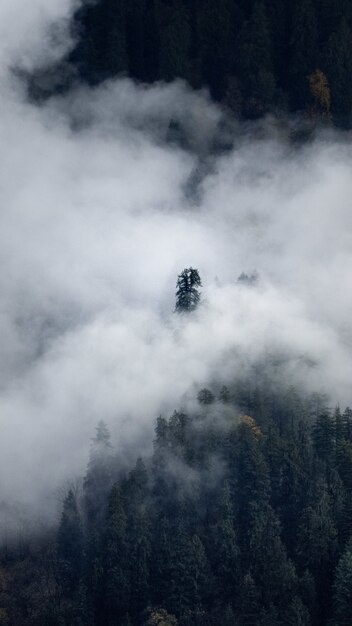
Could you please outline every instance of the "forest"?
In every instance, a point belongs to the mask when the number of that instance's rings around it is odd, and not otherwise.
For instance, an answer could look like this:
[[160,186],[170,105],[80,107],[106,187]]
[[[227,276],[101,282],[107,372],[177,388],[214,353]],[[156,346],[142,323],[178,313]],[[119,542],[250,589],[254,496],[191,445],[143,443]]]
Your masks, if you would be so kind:
[[15,626],[296,626],[348,626],[352,618],[352,409],[330,411],[325,395],[300,393],[292,387],[280,390],[258,373],[251,380],[239,379],[231,384],[199,389],[193,411],[176,410],[169,419],[161,416],[156,420],[153,455],[137,459],[134,467],[127,469],[116,454],[105,422],[99,422],[91,446],[89,462],[81,488],[73,485],[65,494],[59,528],[28,542],[15,542],[2,546],[0,578],[0,623]]
[[[202,224],[201,197],[197,206],[180,207],[187,190],[185,172],[178,183],[153,177],[173,149],[168,144],[164,151],[145,137],[140,142],[124,121],[112,131],[113,123],[100,130],[84,113],[84,97],[112,78],[130,76],[139,85],[183,79],[193,90],[208,89],[214,102],[241,121],[261,119],[266,114],[291,116],[348,129],[352,126],[352,0],[87,0],[75,13],[71,29],[75,44],[53,70],[70,84],[61,85],[69,95],[84,82],[91,87],[77,100],[82,116],[68,116],[57,92],[57,108],[30,100],[30,114],[17,103],[12,88],[14,63],[10,63],[11,86],[4,110],[5,128],[10,111],[13,137],[4,131],[4,171],[12,184],[2,205],[15,211],[4,230],[4,258],[8,253],[12,263],[5,265],[14,325],[4,324],[3,338],[10,338],[14,327],[27,350],[18,351],[19,342],[9,343],[7,355],[18,354],[1,407],[11,437],[3,440],[4,467],[32,477],[32,463],[56,482],[55,458],[48,459],[65,429],[64,442],[84,440],[81,429],[98,422],[79,478],[72,473],[67,480],[75,444],[65,446],[66,468],[56,523],[44,523],[32,532],[14,532],[0,538],[0,626],[352,626],[352,408],[337,405],[320,389],[314,393],[306,374],[310,368],[320,376],[318,359],[309,359],[320,351],[329,364],[320,370],[331,375],[329,393],[336,382],[336,398],[339,394],[339,377],[350,380],[350,324],[348,290],[340,287],[351,257],[346,212],[336,212],[350,192],[350,161],[346,155],[345,168],[338,164],[341,143],[332,152],[318,176],[314,167],[321,145],[308,157],[297,154],[320,193],[299,196],[283,226],[275,215],[283,213],[299,185],[289,169],[279,170],[279,163],[288,157],[279,152],[274,165],[282,178],[293,176],[292,188],[282,197],[270,194],[262,207],[268,181],[279,188],[282,183],[258,164],[259,177],[252,176],[247,158],[260,161],[269,157],[257,144],[236,173],[230,160],[222,183],[223,193],[204,205],[214,239],[201,230],[202,264],[217,262],[222,252],[238,278],[212,278],[217,268],[206,271],[207,280],[213,281],[204,300],[200,297],[201,275],[192,266],[178,276],[175,309],[170,306],[165,315],[143,312],[143,300],[164,312],[170,302],[145,288],[146,281],[166,284],[167,274],[159,276],[164,257],[173,269],[181,254],[192,252],[192,261],[201,267],[197,257],[197,220]],[[119,411],[123,386],[142,416],[144,388],[154,378],[143,377],[149,365],[156,379],[180,336],[183,360],[169,367],[167,393],[187,359],[195,361],[171,411],[153,414],[149,444],[139,449],[138,436],[131,456],[125,455],[114,429],[131,417]],[[241,300],[243,321],[253,315],[251,330],[267,315],[263,335],[273,326],[277,332],[275,347],[264,342],[241,372],[242,357],[253,337],[231,339],[228,324],[226,342],[215,350],[215,366],[202,369],[204,354],[222,337],[212,333],[222,310],[239,307],[239,289],[248,290]],[[214,297],[219,307],[208,307],[209,325],[198,325],[207,350],[191,353],[192,331],[181,334]],[[245,252],[231,255],[226,246],[213,244],[223,221],[237,248],[246,228],[254,228]],[[247,260],[247,248],[258,246],[260,259],[264,249],[275,248],[273,259],[259,267],[260,277]],[[300,376],[285,368],[295,336],[299,364],[305,362]],[[306,300],[292,297],[300,292],[302,258],[313,279],[302,286]],[[141,174],[164,189],[161,199],[153,195]],[[233,192],[233,205],[222,215],[218,206]],[[294,229],[308,232],[308,255]],[[42,64],[31,75],[32,89],[38,88]],[[282,277],[275,282],[269,268],[282,264]],[[28,361],[33,367],[25,382],[20,378],[23,365]],[[177,211],[182,239],[178,237],[170,215]],[[337,166],[337,179],[325,187],[325,177]],[[165,342],[157,352],[159,336],[166,316]],[[313,278],[323,283],[324,300],[320,300]],[[347,312],[334,326],[332,309]],[[248,201],[240,185],[258,190]],[[125,123],[127,139],[114,151]],[[24,151],[24,165],[14,174],[18,156]],[[230,351],[233,369],[221,365]],[[140,369],[126,368],[144,355]],[[31,463],[22,463],[15,455],[32,456]],[[115,257],[115,249],[126,247],[128,254]],[[21,77],[30,71],[26,65],[15,71]],[[186,151],[175,151],[180,161],[187,161]],[[116,396],[106,404],[94,396]],[[37,419],[38,442],[30,434]],[[324,201],[334,207],[331,222]],[[32,196],[27,192],[27,180],[34,181]],[[141,192],[125,202],[133,187]],[[276,304],[283,322],[271,314]],[[62,294],[69,284],[68,306]],[[52,232],[47,228],[52,204]],[[26,136],[24,120],[33,124]],[[170,219],[170,231],[159,226]],[[185,236],[189,229],[193,238],[191,246]],[[318,308],[329,305],[319,319]],[[40,156],[35,170],[28,165]],[[284,258],[292,243],[290,262]],[[69,215],[66,234],[62,220]],[[158,407],[168,403],[161,394]],[[44,301],[44,314],[35,308]],[[179,161],[169,161],[173,172]],[[214,177],[204,187],[214,188]],[[266,240],[264,229],[274,234]]]
[[212,97],[238,117],[244,119],[254,119],[269,113],[298,113],[321,120],[332,119],[337,125],[349,127],[351,123],[352,95],[352,0],[133,0],[97,0],[87,2],[76,12],[73,29],[77,44],[67,60],[78,78],[94,85],[118,75],[127,75],[140,82],[171,81],[178,78],[184,79],[194,88],[208,87]]

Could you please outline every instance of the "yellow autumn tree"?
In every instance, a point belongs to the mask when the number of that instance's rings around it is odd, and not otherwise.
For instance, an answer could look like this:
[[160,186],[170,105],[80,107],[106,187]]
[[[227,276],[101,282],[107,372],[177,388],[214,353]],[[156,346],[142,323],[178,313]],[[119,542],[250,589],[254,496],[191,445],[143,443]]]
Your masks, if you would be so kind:
[[308,82],[312,103],[308,111],[308,117],[312,119],[325,118],[329,118],[331,114],[331,92],[327,78],[323,72],[319,69],[317,69],[308,76]]
[[262,435],[262,432],[260,428],[252,417],[247,415],[241,415],[240,419],[242,424],[246,426],[252,433],[258,440]]
[[166,610],[162,609],[156,609],[150,613],[148,621],[146,622],[146,626],[178,626],[177,618],[173,615],[168,614]]

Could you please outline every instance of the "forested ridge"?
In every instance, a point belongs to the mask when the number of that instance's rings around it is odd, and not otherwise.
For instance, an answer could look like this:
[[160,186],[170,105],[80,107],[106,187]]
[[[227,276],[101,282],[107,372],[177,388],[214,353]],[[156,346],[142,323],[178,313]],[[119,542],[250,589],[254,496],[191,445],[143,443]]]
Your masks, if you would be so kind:
[[213,97],[228,107],[234,114],[243,118],[255,118],[274,111],[299,112],[309,116],[331,118],[340,125],[350,126],[352,105],[352,0],[133,0],[97,0],[85,3],[75,14],[73,29],[78,42],[69,59],[81,78],[92,84],[123,74],[142,82],[171,81],[177,78],[185,79],[194,88],[208,87]]
[[0,623],[15,626],[219,626],[347,626],[352,621],[352,410],[329,410],[325,396],[299,394],[293,387],[280,392],[270,383],[241,380],[228,386],[200,389],[193,411],[175,411],[169,419],[161,416],[156,420],[153,454],[126,471],[115,452],[107,425],[100,422],[92,443],[87,471],[81,489],[67,489],[58,529],[29,543],[2,545],[0,579]]

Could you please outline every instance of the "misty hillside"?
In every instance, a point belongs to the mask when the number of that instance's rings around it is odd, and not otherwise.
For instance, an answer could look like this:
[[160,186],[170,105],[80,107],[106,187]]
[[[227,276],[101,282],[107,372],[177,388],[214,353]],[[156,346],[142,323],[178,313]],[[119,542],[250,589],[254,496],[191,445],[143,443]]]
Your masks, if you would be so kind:
[[0,0],[0,626],[352,626],[352,256],[352,0]]
[[161,416],[156,421],[153,456],[139,459],[129,472],[122,468],[105,423],[100,421],[91,445],[89,463],[83,483],[67,490],[58,529],[34,541],[20,536],[1,548],[0,623],[16,626],[219,626],[343,626],[351,623],[352,546],[350,538],[352,519],[352,410],[331,412],[323,395],[301,396],[292,388],[279,392],[268,386],[242,380],[233,385],[201,390],[192,414],[176,410],[168,420]]
[[140,81],[152,82],[163,80],[186,79],[193,88],[209,87],[213,97],[227,106],[234,113],[245,118],[257,118],[268,112],[280,111],[302,112],[312,117],[328,118],[332,115],[336,123],[350,127],[352,102],[352,6],[350,0],[138,0],[98,0],[86,3],[76,12],[74,32],[79,40],[70,58],[80,77],[93,85],[122,73]]

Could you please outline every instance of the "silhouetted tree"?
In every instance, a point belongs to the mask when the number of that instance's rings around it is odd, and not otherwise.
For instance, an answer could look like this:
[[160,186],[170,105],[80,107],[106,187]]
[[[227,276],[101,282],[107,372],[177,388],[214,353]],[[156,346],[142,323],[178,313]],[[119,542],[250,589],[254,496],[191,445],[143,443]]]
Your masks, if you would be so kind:
[[176,304],[175,311],[179,313],[188,313],[194,311],[200,303],[200,294],[199,289],[202,285],[198,270],[191,268],[182,271],[178,278],[176,296]]

